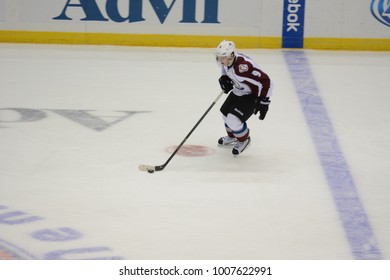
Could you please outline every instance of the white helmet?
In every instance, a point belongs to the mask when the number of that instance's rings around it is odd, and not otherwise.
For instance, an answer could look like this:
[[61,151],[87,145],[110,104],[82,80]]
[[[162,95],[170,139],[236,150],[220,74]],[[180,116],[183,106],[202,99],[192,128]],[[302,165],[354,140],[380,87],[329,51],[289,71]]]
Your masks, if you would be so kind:
[[229,57],[231,54],[235,52],[235,46],[234,42],[225,40],[223,40],[218,46],[216,49],[215,54],[217,60],[218,58],[219,57]]

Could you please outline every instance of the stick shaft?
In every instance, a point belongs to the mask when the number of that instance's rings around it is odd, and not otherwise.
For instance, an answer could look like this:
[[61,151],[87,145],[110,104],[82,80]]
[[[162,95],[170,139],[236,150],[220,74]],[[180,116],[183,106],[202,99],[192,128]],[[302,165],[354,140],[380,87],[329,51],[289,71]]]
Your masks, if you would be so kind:
[[224,92],[222,91],[221,91],[216,98],[209,107],[199,120],[197,122],[194,126],[182,141],[177,147],[165,163],[159,168],[161,170],[165,168],[171,160],[176,154],[195,130],[198,126],[203,120],[209,112],[217,102]]

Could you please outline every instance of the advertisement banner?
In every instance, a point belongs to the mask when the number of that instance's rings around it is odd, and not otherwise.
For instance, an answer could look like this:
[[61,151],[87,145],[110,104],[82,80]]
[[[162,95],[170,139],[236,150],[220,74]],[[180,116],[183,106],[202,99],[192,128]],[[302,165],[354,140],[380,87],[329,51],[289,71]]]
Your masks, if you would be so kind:
[[378,21],[387,26],[390,27],[390,1],[388,0],[372,0],[371,7],[371,12],[372,14]]
[[33,0],[0,0],[0,42],[64,43],[75,44],[102,44],[148,46],[201,47],[212,47],[223,39],[234,40],[240,48],[296,48],[390,50],[390,0],[357,1],[353,0],[319,0],[315,1],[295,0],[247,0],[243,1],[231,0]]
[[283,26],[282,43],[282,48],[302,48],[304,40],[304,28],[305,6],[305,0],[284,0]]

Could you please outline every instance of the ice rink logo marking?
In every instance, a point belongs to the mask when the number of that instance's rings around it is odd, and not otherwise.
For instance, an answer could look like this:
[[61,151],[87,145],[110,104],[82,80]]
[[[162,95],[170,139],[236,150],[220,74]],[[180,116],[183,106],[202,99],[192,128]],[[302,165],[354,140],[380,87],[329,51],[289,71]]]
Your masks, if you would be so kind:
[[[111,248],[104,246],[82,246],[83,241],[87,241],[85,235],[81,232],[75,229],[67,227],[46,227],[53,223],[48,221],[43,217],[32,215],[28,213],[10,208],[0,204],[0,230],[1,234],[0,243],[0,260],[7,259],[21,259],[23,260],[36,259],[48,260],[71,259],[120,260],[124,257],[116,255]],[[45,248],[46,251],[34,255],[29,252],[40,248]],[[28,248],[22,248],[18,245],[24,240],[23,247],[30,247]],[[25,231],[27,224],[30,231]]]
[[[197,157],[206,156],[210,155],[214,153],[214,150],[208,147],[203,146],[199,145],[183,145],[180,149],[177,154],[181,156],[192,157]],[[177,146],[170,146],[165,149],[166,152],[171,154],[172,153],[176,150]]]
[[100,132],[109,128],[116,124],[125,120],[130,117],[140,113],[149,113],[149,111],[122,111],[96,112],[96,110],[76,110],[42,109],[20,108],[0,108],[0,128],[9,128],[8,124],[25,123],[29,123],[43,120],[47,118],[47,112],[52,112],[65,118],[73,122],[98,132]]

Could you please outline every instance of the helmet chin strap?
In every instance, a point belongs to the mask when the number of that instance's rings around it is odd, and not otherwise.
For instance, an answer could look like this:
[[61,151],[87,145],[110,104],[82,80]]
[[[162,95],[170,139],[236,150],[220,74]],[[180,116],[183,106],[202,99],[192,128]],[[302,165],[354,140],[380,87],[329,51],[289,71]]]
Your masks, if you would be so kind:
[[230,56],[230,58],[228,60],[228,67],[231,67],[232,66],[234,62],[236,57],[235,56],[233,52]]

